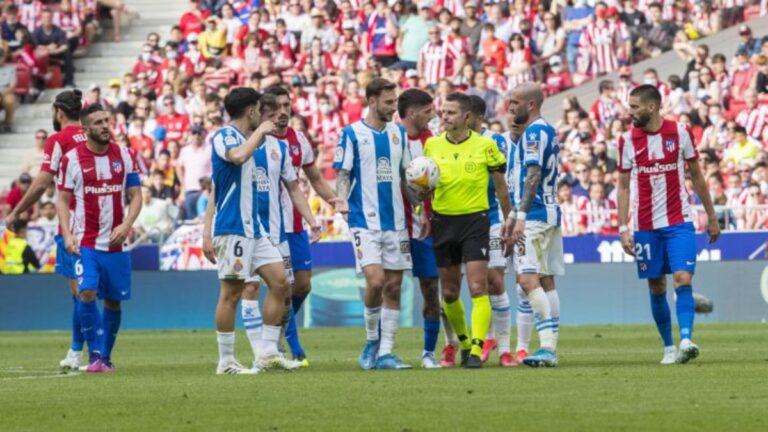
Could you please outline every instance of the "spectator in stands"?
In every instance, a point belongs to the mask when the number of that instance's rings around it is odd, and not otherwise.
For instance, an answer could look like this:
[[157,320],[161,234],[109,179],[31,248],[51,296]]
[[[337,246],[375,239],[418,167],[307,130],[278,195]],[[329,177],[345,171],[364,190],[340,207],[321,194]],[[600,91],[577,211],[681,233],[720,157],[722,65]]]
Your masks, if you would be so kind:
[[8,133],[12,132],[13,123],[16,106],[16,95],[15,95],[17,80],[15,65],[7,63],[8,54],[3,48],[0,48],[0,111],[4,111],[4,121],[0,129],[0,133]]
[[28,222],[25,220],[17,220],[12,228],[14,235],[5,247],[5,258],[0,273],[14,275],[26,274],[30,273],[30,267],[34,270],[38,270],[41,266],[40,262],[32,249],[29,245],[26,239]]
[[172,140],[179,141],[184,139],[189,129],[189,116],[177,112],[175,108],[175,100],[173,96],[167,96],[162,99],[166,114],[157,117],[157,125],[164,128],[166,132],[164,143]]
[[768,113],[768,109],[764,106],[758,104],[758,96],[757,91],[753,88],[748,88],[744,93],[744,101],[747,108],[739,112],[736,118],[736,122],[745,129],[748,135],[756,139],[761,139],[766,123]]
[[741,50],[745,51],[749,57],[760,54],[762,47],[762,40],[753,37],[752,31],[750,27],[746,25],[741,25],[739,28],[739,37],[740,41],[736,49],[737,52]]
[[511,89],[522,83],[526,82],[533,81],[533,74],[532,67],[534,63],[532,54],[530,48],[525,45],[525,38],[519,33],[514,33],[509,41],[506,57],[507,61],[503,70],[504,74],[507,78],[507,88]]
[[564,236],[571,236],[581,234],[582,230],[580,224],[580,220],[579,213],[582,200],[587,200],[583,197],[577,200],[572,193],[571,185],[567,181],[563,180],[557,183],[557,197],[562,213],[561,225]]
[[33,177],[35,177],[39,171],[39,167],[43,160],[43,151],[48,135],[47,131],[44,129],[40,129],[35,132],[35,152],[25,160],[22,170],[23,174],[25,172],[29,174]]
[[474,85],[467,90],[467,94],[481,97],[486,102],[486,108],[485,119],[491,119],[496,118],[503,103],[503,97],[501,93],[496,90],[490,89],[487,86],[487,74],[482,70],[478,70],[474,75]]
[[463,58],[453,45],[445,42],[442,37],[440,27],[436,25],[428,29],[429,42],[422,47],[417,66],[417,70],[420,76],[424,77],[426,84],[430,86],[435,86],[441,79],[446,78],[452,79],[459,74],[463,65]]
[[[166,184],[164,171],[160,169],[156,169],[152,171],[150,179],[150,188],[153,198],[157,198],[169,201],[171,203],[173,203],[174,192],[173,187]],[[168,152],[164,149],[160,154],[164,152],[167,156]]]
[[[418,6],[418,13],[410,15],[400,26],[400,32],[398,38],[398,55],[401,66],[405,69],[416,69],[419,60],[421,56],[422,49],[429,41],[429,33],[436,23],[432,18],[431,8],[429,4],[425,2],[420,2]],[[475,25],[479,27],[479,22],[475,21]]]
[[607,128],[611,121],[617,118],[623,117],[625,113],[624,107],[617,101],[614,85],[611,80],[602,80],[599,84],[600,97],[593,103],[589,113],[590,118],[599,129],[603,129]]
[[160,242],[171,233],[174,227],[173,206],[166,200],[153,197],[153,192],[151,187],[143,184],[141,188],[142,196],[142,209],[134,223],[133,228],[138,236],[145,236],[149,241]]
[[182,148],[179,155],[176,166],[176,171],[181,182],[181,186],[178,203],[183,209],[183,214],[185,219],[193,219],[198,217],[197,208],[197,201],[201,194],[201,189],[199,179],[203,177],[210,177],[212,172],[211,159],[211,149],[209,144],[205,140],[205,131],[202,125],[195,124],[190,130],[190,143]]
[[582,232],[586,232],[594,234],[610,235],[614,235],[618,233],[618,220],[616,210],[616,204],[610,200],[606,199],[605,189],[603,183],[591,183],[589,186],[589,197],[581,202],[580,210],[582,214],[580,222]]
[[755,208],[755,206],[762,206],[766,204],[766,199],[758,184],[751,184],[747,190],[747,196],[745,204],[748,207],[745,213],[745,221],[744,228],[748,230],[763,230],[768,229],[768,210],[761,208]]
[[191,34],[199,34],[203,29],[203,20],[205,15],[200,8],[200,0],[189,0],[189,10],[182,15],[179,22],[179,27],[184,38],[186,38]]
[[41,17],[41,25],[34,30],[32,37],[34,43],[38,49],[45,50],[49,58],[61,61],[63,65],[64,83],[64,87],[75,87],[74,76],[73,50],[70,48],[66,34],[57,26],[53,24],[53,15],[50,9],[45,8],[42,12]]
[[206,18],[204,31],[198,34],[198,48],[202,55],[206,59],[215,58],[219,58],[227,55],[227,28],[216,15],[212,15]]
[[753,163],[758,156],[760,149],[760,145],[746,133],[748,132],[743,126],[739,125],[733,129],[734,140],[725,153],[724,161],[738,165],[744,162]]
[[6,42],[11,42],[16,40],[16,33],[18,30],[29,31],[19,20],[19,9],[17,5],[13,3],[7,3],[3,10],[3,19],[0,25],[0,31],[2,36],[2,40]]
[[545,91],[548,96],[558,93],[571,88],[573,84],[571,80],[570,73],[563,67],[561,55],[554,55],[549,58],[549,70],[546,75],[544,81]]
[[673,47],[674,38],[678,30],[677,26],[673,23],[664,19],[662,7],[660,3],[651,3],[648,7],[648,11],[649,21],[643,29],[641,33],[641,38],[637,43],[643,55],[649,57],[653,57],[657,56]]
[[575,164],[573,172],[575,176],[576,181],[572,185],[572,194],[577,197],[589,197],[589,181],[590,173],[588,165],[584,162],[580,161]]
[[577,0],[573,2],[573,6],[565,8],[563,28],[567,32],[566,55],[566,60],[569,71],[574,74],[577,70],[577,60],[579,53],[579,43],[581,38],[581,34],[584,28],[591,23],[594,15],[594,9],[588,6],[586,0]]
[[[4,214],[10,213],[19,203],[26,192],[29,188],[32,182],[32,177],[26,173],[22,173],[14,184],[13,188],[10,190],[5,199],[5,209]],[[32,213],[32,207],[25,214],[18,217],[21,219],[29,219]]]
[[728,144],[728,131],[726,125],[726,119],[723,117],[722,108],[718,101],[707,106],[707,115],[705,119],[707,125],[703,132],[698,148],[701,149],[712,149],[720,152]]
[[58,228],[58,220],[57,216],[56,205],[54,201],[48,200],[44,201],[42,200],[38,203],[39,209],[39,217],[33,222],[36,225],[55,232]]
[[200,8],[203,12],[207,12],[211,14],[221,15],[223,8],[227,5],[229,0],[200,0]]
[[745,98],[745,93],[753,84],[757,74],[757,67],[750,63],[749,54],[747,50],[743,48],[737,51],[732,70],[730,81],[730,93],[733,99],[739,101],[743,101]]
[[300,41],[301,47],[301,51],[309,51],[312,42],[315,38],[319,39],[321,43],[321,47],[323,51],[330,51],[335,44],[338,38],[337,34],[332,27],[326,24],[326,16],[324,12],[318,8],[312,8],[310,12],[311,24],[307,27],[302,29]]
[[199,180],[201,190],[201,194],[197,201],[196,206],[196,212],[199,218],[202,218],[206,210],[209,201],[211,197],[212,189],[212,180],[208,177],[201,177]]
[[67,37],[69,50],[74,52],[80,44],[80,40],[83,35],[83,27],[79,13],[72,6],[71,1],[67,0],[62,0],[59,6],[59,10],[54,13],[53,18],[54,24],[61,28]]
[[618,57],[620,54],[619,50],[625,47],[617,28],[609,23],[607,19],[607,8],[603,5],[599,5],[595,10],[595,17],[594,21],[588,24],[581,32],[579,44],[582,48],[582,55],[586,55],[590,57],[590,75],[594,77],[598,77],[614,71],[618,68]]

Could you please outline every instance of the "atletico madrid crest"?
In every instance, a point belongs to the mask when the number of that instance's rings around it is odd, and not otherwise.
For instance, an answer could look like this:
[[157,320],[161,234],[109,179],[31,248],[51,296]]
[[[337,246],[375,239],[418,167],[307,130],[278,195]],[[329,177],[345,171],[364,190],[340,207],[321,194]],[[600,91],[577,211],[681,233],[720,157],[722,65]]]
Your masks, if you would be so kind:
[[119,174],[122,170],[122,166],[121,162],[117,161],[113,161],[112,164],[112,169],[115,173]]
[[667,152],[673,152],[675,148],[675,141],[673,138],[669,138],[665,140],[665,148]]

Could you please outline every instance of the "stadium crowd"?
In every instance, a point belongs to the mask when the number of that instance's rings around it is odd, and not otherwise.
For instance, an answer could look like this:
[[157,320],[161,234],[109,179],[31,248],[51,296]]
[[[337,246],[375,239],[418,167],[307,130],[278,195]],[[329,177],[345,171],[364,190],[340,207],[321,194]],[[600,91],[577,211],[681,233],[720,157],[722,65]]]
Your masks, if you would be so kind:
[[[316,147],[317,162],[326,179],[333,181],[332,159],[341,127],[362,118],[366,105],[360,89],[378,75],[399,83],[401,89],[423,87],[434,94],[438,111],[445,96],[456,89],[481,96],[487,103],[487,127],[500,132],[506,126],[506,92],[520,82],[537,81],[549,96],[590,80],[599,79],[600,97],[592,102],[565,98],[561,118],[555,120],[561,143],[559,197],[564,210],[563,234],[616,233],[617,139],[629,126],[628,93],[638,83],[653,83],[664,94],[664,115],[690,124],[724,229],[768,229],[768,127],[768,38],[755,38],[744,20],[765,13],[766,3],[737,0],[661,1],[519,1],[432,0],[420,1],[321,0],[255,1],[192,0],[168,34],[149,33],[133,69],[102,88],[94,84],[85,93],[85,104],[98,102],[112,109],[114,140],[135,152],[145,176],[143,209],[135,227],[139,236],[159,242],[181,221],[200,221],[210,193],[211,151],[206,137],[227,120],[222,101],[231,86],[244,85],[260,90],[277,83],[289,87],[295,104],[291,127],[304,132]],[[63,10],[79,16],[78,25],[60,26],[68,53],[89,39],[88,16],[94,1],[62,1],[56,13],[43,13],[40,24],[24,22],[22,9],[41,1],[17,0],[4,6],[3,38],[10,34],[6,62],[17,62],[52,46],[35,42],[34,32],[47,34],[50,22],[61,23]],[[690,42],[739,24],[739,41],[733,53],[710,53],[705,44],[694,48]],[[679,74],[661,78],[654,69],[638,70],[634,63],[672,49],[682,58]],[[340,217],[313,195],[304,180],[314,210],[325,222],[325,238],[333,239],[346,234]],[[3,213],[11,210],[35,174],[34,164],[25,164],[24,171],[4,198]],[[48,132],[36,132],[37,149],[41,150]],[[31,38],[20,36],[19,26],[33,26]],[[75,83],[69,71],[64,54],[65,84]],[[620,78],[617,83],[600,77],[616,70]],[[32,62],[36,81],[48,76]],[[0,90],[4,85],[4,64],[0,59]],[[118,0],[98,1],[121,10]],[[723,54],[735,54],[731,62]]]

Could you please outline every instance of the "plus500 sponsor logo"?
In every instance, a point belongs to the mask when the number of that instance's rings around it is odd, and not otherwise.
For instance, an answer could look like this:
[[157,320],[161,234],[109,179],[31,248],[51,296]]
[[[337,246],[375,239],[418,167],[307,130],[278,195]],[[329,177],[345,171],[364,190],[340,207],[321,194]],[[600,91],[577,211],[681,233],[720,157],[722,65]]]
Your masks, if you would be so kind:
[[640,166],[638,169],[639,173],[644,174],[658,174],[665,173],[677,170],[678,166],[676,163],[663,164],[657,163],[652,166]]
[[96,194],[100,195],[105,194],[110,194],[118,192],[122,192],[123,188],[122,185],[105,185],[101,186],[85,186],[84,191],[87,194]]

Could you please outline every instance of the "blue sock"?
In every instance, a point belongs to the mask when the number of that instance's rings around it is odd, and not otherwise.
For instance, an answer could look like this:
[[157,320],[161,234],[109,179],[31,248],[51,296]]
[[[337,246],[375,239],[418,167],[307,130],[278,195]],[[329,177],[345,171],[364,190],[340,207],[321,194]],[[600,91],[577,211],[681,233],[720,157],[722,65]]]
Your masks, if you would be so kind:
[[293,357],[305,356],[305,353],[300,343],[297,328],[295,317],[293,309],[291,309],[288,324],[285,331],[285,338],[290,348]]
[[429,352],[434,352],[436,347],[440,329],[440,320],[432,320],[424,319],[423,329],[424,333],[424,351]]
[[103,314],[104,336],[104,342],[103,346],[102,357],[109,359],[111,358],[111,353],[115,343],[121,322],[121,310],[113,310],[105,307]]
[[308,295],[306,294],[304,295],[293,295],[292,298],[292,306],[293,312],[294,314],[299,313],[298,312],[306,299]]
[[77,352],[82,351],[85,341],[80,321],[79,310],[79,299],[73,295],[72,298],[73,302],[72,317],[72,336],[71,345],[70,349]]
[[672,325],[670,309],[667,300],[666,293],[657,295],[650,293],[652,314],[659,332],[663,340],[665,347],[673,346],[674,344],[672,337]]
[[84,337],[88,345],[90,362],[100,358],[101,349],[100,338],[98,333],[102,328],[102,319],[95,301],[85,302],[79,301],[79,310],[80,320]]
[[686,285],[677,288],[676,291],[677,296],[676,309],[677,318],[679,326],[680,338],[683,339],[691,339],[693,330],[695,306],[692,289],[691,285]]

